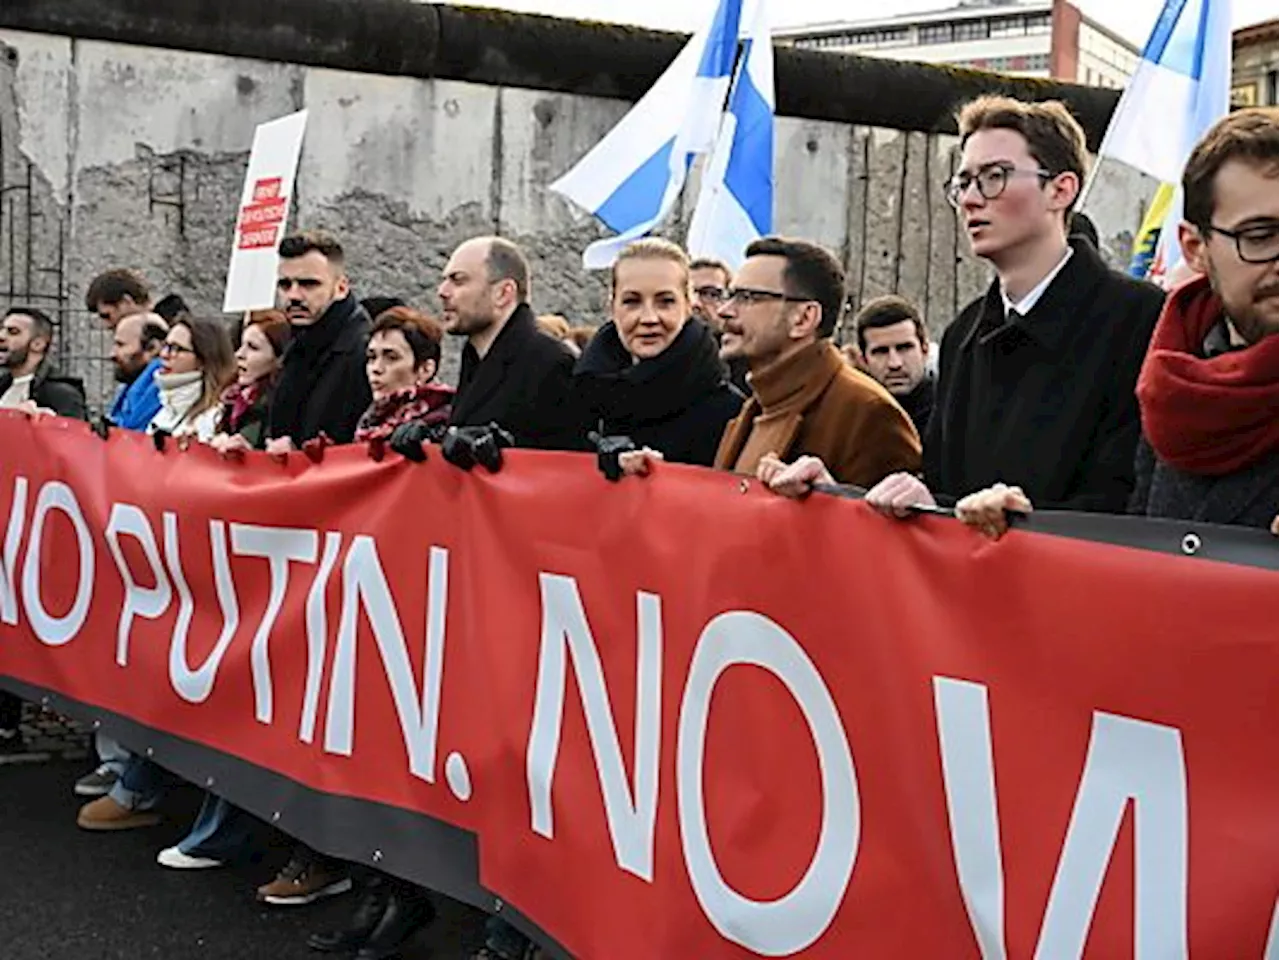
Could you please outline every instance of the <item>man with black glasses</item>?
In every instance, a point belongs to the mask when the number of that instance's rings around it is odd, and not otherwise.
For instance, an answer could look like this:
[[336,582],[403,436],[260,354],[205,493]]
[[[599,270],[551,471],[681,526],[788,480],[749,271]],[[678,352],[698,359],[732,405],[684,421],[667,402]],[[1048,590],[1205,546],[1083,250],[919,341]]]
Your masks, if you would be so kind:
[[[1130,506],[1131,513],[1161,518],[1277,529],[1278,369],[1280,365],[1277,266],[1280,255],[1277,190],[1278,123],[1275,107],[1238,110],[1219,121],[1194,148],[1183,173],[1184,219],[1179,231],[1180,245],[1194,278],[1169,293],[1136,387],[1143,432],[1136,459],[1137,484]],[[1015,491],[997,486],[965,499],[958,508],[962,518],[996,536],[1003,532],[1005,509],[1030,510],[1033,504]]]
[[[930,506],[1003,483],[1017,486],[1038,505],[1056,509],[1123,513],[1134,486],[1134,457],[1140,435],[1134,388],[1163,298],[1159,289],[1110,270],[1088,240],[1068,239],[1068,225],[1085,176],[1086,148],[1082,127],[1060,102],[1027,103],[1006,97],[984,96],[962,106],[958,118],[963,153],[960,168],[944,187],[976,255],[990,261],[997,275],[986,293],[966,307],[943,334],[934,409],[924,439],[924,476],[902,471],[886,478],[868,493],[868,502],[888,515],[907,517],[915,506]],[[777,491],[796,496],[828,476],[820,463],[808,459],[768,478]]]
[[830,339],[845,305],[844,271],[834,256],[820,246],[800,240],[766,237],[749,245],[746,259],[718,311],[723,324],[721,358],[729,362],[741,357],[750,369],[751,396],[739,417],[728,424],[715,460],[715,467],[755,475],[761,465],[804,455],[823,458],[838,481],[868,487],[892,472],[919,469],[920,440],[909,418],[887,390],[869,376],[848,366]]

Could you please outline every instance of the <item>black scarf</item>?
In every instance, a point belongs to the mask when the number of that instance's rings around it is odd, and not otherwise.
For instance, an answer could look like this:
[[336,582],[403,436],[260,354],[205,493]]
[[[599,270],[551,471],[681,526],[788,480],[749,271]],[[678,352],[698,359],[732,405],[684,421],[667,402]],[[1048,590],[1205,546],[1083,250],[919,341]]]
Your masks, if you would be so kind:
[[307,326],[294,325],[289,343],[282,358],[281,369],[269,410],[269,437],[296,437],[300,429],[306,404],[323,371],[327,354],[361,309],[353,294],[349,292],[346,297],[332,303],[315,323]]
[[664,351],[655,357],[635,362],[623,344],[614,324],[608,323],[601,327],[576,365],[575,376],[582,403],[590,414],[592,425],[603,420],[609,433],[626,433],[639,427],[660,423],[681,414],[720,389],[726,380],[714,334],[700,319],[691,318]]

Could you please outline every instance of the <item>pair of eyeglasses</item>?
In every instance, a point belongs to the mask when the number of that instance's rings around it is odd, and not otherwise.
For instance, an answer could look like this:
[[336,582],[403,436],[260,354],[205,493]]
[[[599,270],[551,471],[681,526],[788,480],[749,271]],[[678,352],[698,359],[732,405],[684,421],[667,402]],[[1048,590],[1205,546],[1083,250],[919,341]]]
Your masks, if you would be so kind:
[[943,183],[943,189],[947,200],[954,208],[959,209],[962,198],[971,185],[976,184],[980,194],[984,199],[991,200],[1000,196],[1006,188],[1010,179],[1019,176],[1034,176],[1045,182],[1056,175],[1042,168],[1032,169],[1020,169],[1010,163],[999,162],[982,166],[974,173],[961,171]]
[[180,344],[166,341],[160,346],[160,354],[165,355],[182,354],[186,353],[195,354],[194,348],[184,346]]
[[1270,263],[1280,259],[1280,231],[1275,221],[1270,223],[1254,224],[1235,230],[1230,230],[1209,224],[1208,230],[1226,237],[1234,241],[1239,259],[1245,263],[1256,264]]
[[714,299],[717,303],[747,306],[767,302],[777,302],[800,303],[813,302],[813,297],[801,297],[789,295],[783,292],[750,288],[730,288],[719,292],[719,296]]

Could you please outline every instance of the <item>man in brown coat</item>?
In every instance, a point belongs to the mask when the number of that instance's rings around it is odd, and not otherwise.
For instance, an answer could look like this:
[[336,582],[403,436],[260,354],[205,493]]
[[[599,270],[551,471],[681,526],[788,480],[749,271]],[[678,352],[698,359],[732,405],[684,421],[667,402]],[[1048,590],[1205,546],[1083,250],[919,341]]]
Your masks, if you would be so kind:
[[869,487],[896,471],[918,471],[921,460],[921,441],[909,417],[884,387],[867,375],[850,367],[830,340],[844,304],[844,272],[838,261],[824,248],[802,240],[767,237],[753,242],[718,312],[724,324],[721,357],[726,361],[742,358],[748,363],[752,393],[739,416],[728,424],[715,460],[715,467],[755,476],[762,461],[812,455],[822,459],[838,482]]

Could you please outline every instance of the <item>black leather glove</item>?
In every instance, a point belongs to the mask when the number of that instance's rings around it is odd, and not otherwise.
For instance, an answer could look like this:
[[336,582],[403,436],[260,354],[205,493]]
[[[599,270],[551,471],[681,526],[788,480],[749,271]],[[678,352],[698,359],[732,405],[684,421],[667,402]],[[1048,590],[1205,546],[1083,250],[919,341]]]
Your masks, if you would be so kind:
[[156,450],[163,453],[166,448],[167,441],[171,434],[163,430],[155,430],[152,435],[153,443]]
[[619,458],[622,453],[634,451],[638,449],[630,437],[617,435],[605,436],[595,430],[588,433],[588,440],[596,447],[598,468],[609,481],[617,482],[623,476]]
[[514,437],[494,422],[486,426],[450,427],[443,439],[441,452],[446,461],[464,470],[469,470],[478,463],[492,473],[498,472],[502,464],[501,449],[514,446]]
[[110,432],[114,425],[104,414],[91,422],[90,428],[97,436],[104,440],[108,439]]
[[429,439],[430,431],[426,425],[416,421],[399,425],[393,431],[389,439],[389,447],[407,459],[418,463],[425,462],[428,456],[422,444]]

